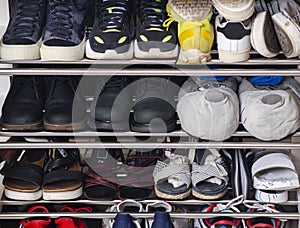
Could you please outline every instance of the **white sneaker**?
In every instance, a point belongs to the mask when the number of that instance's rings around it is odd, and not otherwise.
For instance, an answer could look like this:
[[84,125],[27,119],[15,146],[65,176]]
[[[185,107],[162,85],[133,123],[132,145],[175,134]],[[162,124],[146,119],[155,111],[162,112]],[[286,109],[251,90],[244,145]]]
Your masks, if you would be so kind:
[[219,14],[216,18],[215,24],[217,37],[218,49],[219,55],[219,59],[224,62],[230,63],[237,62],[242,62],[248,60],[250,56],[251,44],[250,45],[251,22],[250,20],[243,22],[237,22],[229,21],[220,15]]

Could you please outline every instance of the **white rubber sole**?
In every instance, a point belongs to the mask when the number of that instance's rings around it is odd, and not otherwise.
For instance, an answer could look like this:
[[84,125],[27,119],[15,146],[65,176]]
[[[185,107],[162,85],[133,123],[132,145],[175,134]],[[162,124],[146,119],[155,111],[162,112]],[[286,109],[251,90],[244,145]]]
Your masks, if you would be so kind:
[[164,52],[163,52],[158,48],[152,48],[147,52],[143,51],[138,47],[137,40],[135,40],[134,43],[134,50],[135,56],[136,58],[147,59],[167,59],[176,58],[178,55],[178,47],[176,44],[176,47],[172,50]]
[[132,42],[128,51],[124,53],[118,53],[114,50],[108,50],[104,53],[101,53],[93,51],[90,45],[89,39],[88,41],[87,39],[86,48],[86,54],[87,58],[98,60],[103,59],[125,59],[123,60],[132,59],[133,57],[133,44]]
[[228,20],[235,21],[243,21],[248,19],[253,15],[254,11],[254,0],[250,0],[248,4],[244,5],[243,7],[235,8],[227,7],[223,5],[225,4],[221,4],[219,0],[212,0],[213,4],[220,14]]
[[257,190],[259,189],[255,190],[255,198],[256,200],[268,203],[283,203],[287,201],[288,201],[288,191],[279,191],[271,193],[269,192],[265,192],[262,190]]
[[73,61],[80,60],[84,57],[85,43],[86,43],[85,38],[84,38],[80,44],[76,46],[68,47],[53,46],[49,46],[42,44],[41,49],[40,47],[41,57],[42,60],[53,61]]
[[42,196],[42,190],[40,190],[36,192],[29,193],[23,192],[13,191],[5,188],[4,192],[5,196],[11,199],[18,200],[22,200],[31,201],[40,199]]
[[197,49],[182,50],[181,48],[178,62],[180,63],[193,64],[204,63],[208,62],[211,58],[210,53],[204,53]]
[[[285,33],[285,34],[289,39],[291,42],[293,51],[290,54],[285,51],[283,45],[281,44],[283,52],[287,58],[291,58],[296,57],[300,55],[300,44],[299,40],[300,34],[300,29],[299,25],[294,24],[287,18],[281,13],[278,13],[272,16],[272,18],[277,34],[277,36],[279,36],[278,33],[281,32]],[[280,43],[280,39],[279,37],[279,41]]]
[[40,59],[40,48],[42,44],[42,38],[40,38],[40,39],[36,44],[28,45],[8,45],[3,43],[3,40],[1,43],[1,58],[5,60],[29,60]]
[[280,53],[275,53],[270,51],[267,46],[265,42],[264,35],[264,23],[262,23],[266,20],[267,12],[262,12],[257,14],[254,21],[252,25],[250,40],[251,38],[251,43],[254,49],[260,54],[265,57],[270,58],[277,56]]
[[83,193],[83,188],[81,185],[81,187],[77,189],[72,191],[58,192],[47,192],[43,191],[43,199],[46,200],[69,200],[79,198]]
[[229,63],[243,62],[248,60],[250,57],[250,52],[251,48],[249,48],[244,51],[240,52],[233,52],[222,50],[218,50],[219,54],[219,58],[222,62]]

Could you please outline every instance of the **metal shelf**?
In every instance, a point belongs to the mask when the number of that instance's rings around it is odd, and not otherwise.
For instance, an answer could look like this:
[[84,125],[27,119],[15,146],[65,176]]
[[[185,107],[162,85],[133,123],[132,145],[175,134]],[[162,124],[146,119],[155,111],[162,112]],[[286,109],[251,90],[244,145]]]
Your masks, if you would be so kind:
[[12,69],[8,68],[4,68],[0,70],[0,75],[13,75],[46,76],[52,75],[61,76],[66,76],[64,75],[73,76],[114,76],[118,75],[121,76],[167,76],[202,76],[244,76],[272,76],[276,75],[287,76],[300,76],[300,70],[294,69],[283,70],[269,69],[221,69],[217,70],[213,69],[150,69],[152,70],[142,68],[140,69],[133,69],[91,68],[86,69],[76,68],[14,68]]

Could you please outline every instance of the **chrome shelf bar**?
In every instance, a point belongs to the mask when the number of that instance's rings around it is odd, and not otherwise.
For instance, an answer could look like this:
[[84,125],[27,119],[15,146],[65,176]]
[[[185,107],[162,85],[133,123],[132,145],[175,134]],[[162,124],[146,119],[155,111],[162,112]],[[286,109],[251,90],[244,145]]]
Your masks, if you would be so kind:
[[242,149],[246,148],[251,149],[265,149],[269,148],[276,149],[300,149],[300,143],[278,142],[199,142],[195,143],[191,142],[167,143],[126,143],[128,142],[120,143],[109,143],[93,142],[85,143],[87,142],[70,143],[46,142],[48,143],[41,142],[31,143],[33,142],[19,143],[6,143],[0,143],[0,149],[16,149],[21,148],[26,149],[49,148],[67,148],[65,149],[73,148],[77,148],[81,149],[88,148],[92,149],[97,148],[118,148],[141,149],[165,148],[184,149],[207,148]]
[[[243,219],[248,219],[256,217],[269,217],[286,220],[295,220],[300,218],[300,213],[170,213],[171,218],[179,218],[177,219],[184,218],[189,219],[204,218],[202,219],[217,217],[231,217]],[[113,218],[118,214],[109,212],[103,213],[63,213],[59,212],[51,213],[26,213],[22,212],[22,213],[18,212],[18,213],[5,212],[0,214],[0,219],[19,219],[37,217],[49,217],[53,218],[64,217],[83,218],[88,219],[96,219]],[[154,214],[152,213],[129,213],[132,217],[137,218],[153,218]]]
[[300,70],[294,69],[283,70],[269,69],[222,69],[218,70],[200,69],[151,69],[151,71],[148,69],[132,69],[92,68],[87,69],[75,68],[15,68],[13,69],[5,68],[0,70],[0,75],[31,75],[42,76],[49,75],[66,76],[64,75],[75,76],[81,75],[88,76],[104,76],[113,75],[140,76],[193,76],[199,76],[203,75],[208,76],[258,76],[271,76],[275,75],[288,76],[300,76]]

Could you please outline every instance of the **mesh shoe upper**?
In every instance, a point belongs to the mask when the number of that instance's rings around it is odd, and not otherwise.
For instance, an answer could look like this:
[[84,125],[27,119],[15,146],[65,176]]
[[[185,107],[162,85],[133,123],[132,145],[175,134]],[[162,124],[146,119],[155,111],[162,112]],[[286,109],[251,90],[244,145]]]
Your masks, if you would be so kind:
[[164,21],[168,19],[166,8],[167,0],[159,0],[155,1],[151,0],[141,0],[136,2],[138,6],[137,11],[137,19],[136,36],[138,48],[146,52],[153,48],[158,48],[162,51],[168,51],[172,50],[176,47],[177,43],[177,37],[175,23],[173,23],[168,26],[164,27]]
[[96,3],[96,11],[94,23],[93,28],[91,32],[90,39],[90,44],[92,49],[97,52],[104,53],[106,50],[111,49],[115,50],[118,53],[122,53],[128,51],[131,42],[133,37],[133,32],[131,16],[132,8],[132,4],[131,0],[114,0],[110,1],[106,0],[102,0]]
[[86,14],[88,6],[87,4],[88,0],[49,0],[47,16],[46,29],[44,40],[44,45],[51,46],[75,46],[81,43],[85,36],[85,32]]
[[14,2],[12,13],[7,30],[6,31],[3,38],[3,43],[10,45],[28,45],[37,43],[41,37],[43,28],[45,23],[45,19],[46,1],[44,0],[19,0]]

